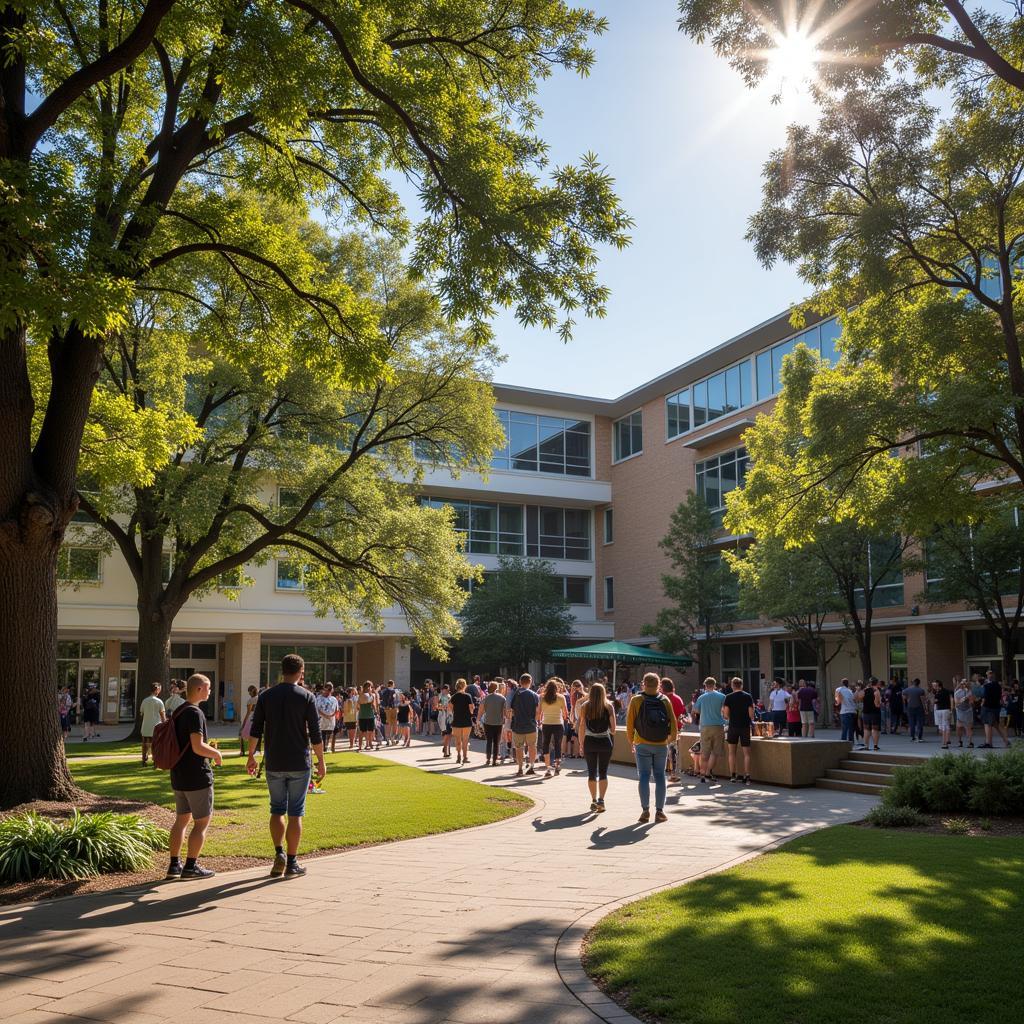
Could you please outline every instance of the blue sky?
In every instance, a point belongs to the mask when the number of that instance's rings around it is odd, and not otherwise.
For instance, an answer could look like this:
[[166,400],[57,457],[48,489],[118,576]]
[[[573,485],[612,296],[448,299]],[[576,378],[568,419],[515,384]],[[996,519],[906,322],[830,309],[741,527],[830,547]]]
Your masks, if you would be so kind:
[[612,398],[775,314],[807,294],[791,267],[761,268],[744,237],[748,217],[759,205],[761,167],[772,149],[781,144],[787,122],[814,120],[807,98],[792,94],[774,106],[766,89],[750,92],[732,69],[707,46],[698,46],[676,30],[676,0],[590,0],[589,5],[610,20],[609,32],[596,40],[597,66],[587,80],[559,72],[542,85],[539,98],[545,113],[540,129],[557,164],[573,161],[593,149],[615,178],[617,191],[636,223],[628,250],[602,253],[600,277],[613,290],[605,320],[578,320],[573,342],[564,346],[553,332],[523,329],[510,313],[496,322],[497,342],[508,359],[494,375],[501,382]]

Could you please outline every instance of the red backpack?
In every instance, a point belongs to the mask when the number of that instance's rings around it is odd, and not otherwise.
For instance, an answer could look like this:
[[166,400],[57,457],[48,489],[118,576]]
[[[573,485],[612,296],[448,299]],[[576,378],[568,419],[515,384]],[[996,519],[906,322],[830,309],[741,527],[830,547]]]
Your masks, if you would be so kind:
[[170,770],[176,766],[190,745],[179,746],[176,732],[175,721],[181,711],[190,705],[184,704],[172,713],[171,717],[157,724],[154,730],[151,746],[154,765],[157,769]]

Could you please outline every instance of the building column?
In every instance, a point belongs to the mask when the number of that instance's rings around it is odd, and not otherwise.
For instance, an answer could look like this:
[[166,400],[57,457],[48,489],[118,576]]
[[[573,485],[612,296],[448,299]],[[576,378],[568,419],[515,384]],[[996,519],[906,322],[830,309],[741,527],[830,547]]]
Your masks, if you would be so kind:
[[[121,641],[117,639],[104,639],[104,667],[101,688],[102,697],[101,706],[101,723],[106,724],[118,724],[119,720],[120,688],[120,659]],[[139,685],[138,678],[135,686]]]
[[224,701],[233,703],[234,709],[234,720],[238,721],[244,709],[245,702],[244,697],[250,684],[260,686],[261,658],[261,632],[244,632],[240,633],[227,634],[224,645]]
[[408,690],[411,684],[411,647],[407,644],[403,644],[400,639],[383,638],[354,644],[354,682],[358,684],[368,679],[379,683],[392,678],[399,689]]

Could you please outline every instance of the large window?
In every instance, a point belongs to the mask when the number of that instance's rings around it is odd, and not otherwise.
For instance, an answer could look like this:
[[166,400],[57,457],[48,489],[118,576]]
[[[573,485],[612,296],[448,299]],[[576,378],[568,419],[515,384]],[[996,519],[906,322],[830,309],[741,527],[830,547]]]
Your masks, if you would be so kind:
[[590,476],[590,451],[591,425],[589,421],[563,418],[499,409],[496,413],[505,432],[505,444],[494,452],[491,463],[494,468],[578,476]]
[[62,583],[98,583],[102,581],[102,553],[100,548],[69,545],[64,545],[58,553],[57,580]]
[[612,507],[604,510],[603,516],[604,544],[611,544],[614,540],[614,515]]
[[296,559],[279,559],[276,563],[276,580],[275,585],[276,589],[281,591],[300,592],[305,591],[305,572],[303,563]]
[[667,423],[667,437],[672,438],[751,404],[754,400],[751,376],[751,364],[748,359],[666,398]]
[[539,506],[526,506],[526,555],[534,557],[574,560],[589,560],[591,556],[590,535],[591,514],[589,510]]
[[[874,587],[872,608],[892,607],[902,605],[904,600],[903,574],[901,561],[902,541],[896,537],[871,542],[868,547],[868,585]],[[865,607],[864,588],[859,588],[854,592],[859,607]]]
[[903,635],[889,635],[887,639],[888,657],[888,679],[896,678],[905,683],[908,678],[908,658],[907,637]]
[[758,700],[762,695],[759,691],[760,673],[760,659],[759,644],[755,642],[736,642],[722,644],[722,676],[727,679],[737,676],[744,681],[745,688]]
[[613,427],[614,451],[614,460],[619,461],[641,453],[643,449],[642,424],[642,413],[639,409],[614,422]]
[[461,500],[444,500],[432,498],[422,498],[421,504],[436,508],[449,506],[455,510],[455,529],[466,535],[466,552],[474,554],[493,554],[522,555],[524,549],[523,506]]
[[772,640],[773,676],[794,684],[800,679],[817,682],[817,661],[814,649],[810,645],[798,640]]
[[606,612],[613,611],[615,606],[614,601],[614,578],[609,576],[604,578],[604,609]]
[[746,449],[742,447],[696,463],[696,489],[712,512],[717,526],[722,526],[726,502],[725,497],[730,491],[744,484],[748,461]]
[[757,400],[767,399],[781,390],[781,371],[784,357],[792,352],[798,343],[802,343],[820,355],[823,360],[832,363],[837,361],[836,343],[841,332],[837,318],[830,318],[758,354],[756,358]]
[[[351,685],[353,681],[353,647],[348,645],[306,645],[294,646],[263,644],[261,648],[261,685],[275,685],[281,678],[280,670],[281,660],[286,654],[297,653],[305,660],[305,680],[314,685],[330,681],[337,688]],[[251,680],[241,680],[244,687],[250,684]]]
[[[556,575],[554,579],[556,587],[566,601],[572,605],[591,605],[591,577],[566,576]],[[461,581],[462,588],[470,593],[481,587],[485,586],[491,579],[499,574],[499,572],[484,572],[484,579],[478,583],[473,580],[467,580]]]

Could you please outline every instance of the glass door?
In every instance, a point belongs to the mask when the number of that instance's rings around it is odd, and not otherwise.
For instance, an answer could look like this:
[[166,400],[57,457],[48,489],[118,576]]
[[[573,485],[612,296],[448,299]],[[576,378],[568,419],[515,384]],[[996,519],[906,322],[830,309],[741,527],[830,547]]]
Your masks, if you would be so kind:
[[213,667],[202,664],[191,666],[184,666],[172,661],[171,668],[171,676],[185,680],[193,674],[200,673],[208,677],[211,682],[210,697],[201,705],[209,723],[214,723],[217,703],[217,673],[214,661]]
[[136,669],[121,669],[120,674],[119,697],[119,723],[133,723],[136,716]]
[[79,668],[79,694],[84,695],[89,689],[94,688],[98,691],[100,696],[99,709],[99,721],[103,723],[106,698],[103,685],[103,663],[93,663],[82,661]]

